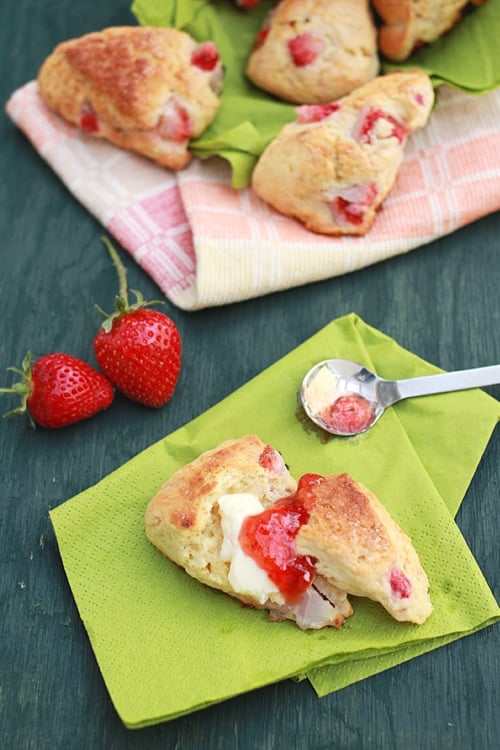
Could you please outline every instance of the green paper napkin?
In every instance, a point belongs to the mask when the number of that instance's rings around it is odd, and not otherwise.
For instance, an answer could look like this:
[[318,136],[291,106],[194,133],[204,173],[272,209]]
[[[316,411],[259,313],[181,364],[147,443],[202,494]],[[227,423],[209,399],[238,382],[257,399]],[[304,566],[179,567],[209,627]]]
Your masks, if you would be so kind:
[[[335,321],[210,410],[141,453],[94,486],[50,512],[66,574],[115,709],[128,727],[138,727],[169,719],[285,678],[309,675],[318,692],[328,692],[332,670],[323,668],[335,663],[335,670],[345,670],[346,684],[362,678],[372,660],[387,659],[387,666],[493,623],[500,611],[473,557],[452,518],[499,417],[499,403],[479,390],[416,399],[393,407],[372,430],[359,438],[322,440],[298,418],[297,395],[304,373],[317,361],[332,356],[355,358],[390,378],[431,372],[436,370],[352,314]],[[306,471],[325,473],[347,471],[374,491],[412,538],[428,574],[435,611],[423,627],[397,623],[380,607],[367,600],[352,600],[355,611],[342,630],[301,631],[292,623],[269,623],[265,613],[241,607],[237,601],[197,583],[163,557],[146,541],[143,519],[145,507],[160,485],[175,469],[226,438],[242,435],[252,431],[281,450],[295,477]],[[463,434],[467,434],[468,450],[464,453]],[[436,487],[448,498],[448,508]],[[437,468],[434,451],[442,457]]]
[[[245,76],[246,60],[254,42],[255,36],[267,14],[274,4],[273,0],[263,0],[258,7],[250,12],[237,8],[232,0],[133,0],[132,11],[140,24],[156,26],[171,26],[185,30],[198,40],[212,39],[217,45],[226,69],[226,76],[220,109],[216,119],[200,138],[190,144],[192,152],[201,158],[217,155],[227,160],[232,166],[233,187],[240,188],[248,184],[258,156],[284,125],[295,119],[295,106],[280,101],[255,87]],[[468,93],[482,93],[500,85],[500,57],[497,52],[500,35],[500,0],[489,0],[486,4],[477,9],[446,35],[402,64],[395,65],[383,64],[382,73],[392,69],[421,67],[429,73],[435,85],[445,82]]]

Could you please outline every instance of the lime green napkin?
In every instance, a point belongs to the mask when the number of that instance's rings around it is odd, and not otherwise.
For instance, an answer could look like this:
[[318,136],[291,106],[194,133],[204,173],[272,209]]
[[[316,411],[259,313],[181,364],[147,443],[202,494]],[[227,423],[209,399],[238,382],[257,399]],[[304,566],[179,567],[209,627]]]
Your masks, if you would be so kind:
[[[221,106],[215,121],[198,140],[192,142],[191,149],[200,159],[218,155],[226,159],[232,166],[233,187],[240,188],[248,184],[255,162],[264,148],[277,134],[283,125],[296,118],[294,105],[284,103],[256,88],[244,75],[246,60],[254,42],[256,33],[273,4],[273,0],[263,0],[257,8],[251,12],[237,8],[231,0],[133,0],[132,11],[140,24],[156,26],[171,26],[184,29],[198,40],[211,39],[216,42],[226,69],[226,75]],[[489,0],[446,35],[399,66],[383,65],[382,72],[398,67],[423,67],[437,85],[444,82],[470,93],[482,93],[500,85],[500,57],[497,52],[500,35],[500,0]]]
[[[198,418],[146,449],[103,480],[50,512],[64,567],[97,660],[117,712],[129,728],[167,720],[282,679],[307,675],[320,695],[495,622],[500,611],[451,514],[455,512],[498,420],[500,404],[480,390],[421,398],[395,405],[370,432],[353,439],[324,438],[305,424],[296,397],[304,374],[315,362],[328,357],[351,357],[389,377],[403,377],[437,370],[352,314],[334,321],[303,344]],[[396,623],[379,605],[367,600],[353,599],[355,613],[341,630],[301,631],[292,623],[270,623],[265,613],[245,608],[228,596],[198,584],[157,552],[145,538],[143,518],[146,505],[163,481],[178,467],[224,439],[254,432],[281,450],[294,475],[347,471],[375,492],[414,542],[429,577],[435,612],[423,626]],[[341,675],[332,686],[334,672]]]

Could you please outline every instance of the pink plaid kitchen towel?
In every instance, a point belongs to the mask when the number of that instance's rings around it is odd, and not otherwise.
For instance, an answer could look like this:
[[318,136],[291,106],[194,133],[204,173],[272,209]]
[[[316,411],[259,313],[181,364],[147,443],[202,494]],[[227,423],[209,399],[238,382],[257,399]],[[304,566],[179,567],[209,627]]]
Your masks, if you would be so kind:
[[271,211],[250,189],[232,189],[228,163],[216,157],[204,162],[194,159],[184,171],[174,173],[102,141],[81,134],[46,109],[39,96],[36,82],[30,82],[15,92],[7,103],[7,112],[74,195],[153,278],[170,301],[182,309],[193,310],[232,303],[347,273],[418,247],[500,208],[500,89],[480,96],[473,96],[442,86],[437,105],[426,128],[413,134],[406,145],[404,161],[395,184],[369,233],[363,237],[331,238],[310,233],[300,223]]

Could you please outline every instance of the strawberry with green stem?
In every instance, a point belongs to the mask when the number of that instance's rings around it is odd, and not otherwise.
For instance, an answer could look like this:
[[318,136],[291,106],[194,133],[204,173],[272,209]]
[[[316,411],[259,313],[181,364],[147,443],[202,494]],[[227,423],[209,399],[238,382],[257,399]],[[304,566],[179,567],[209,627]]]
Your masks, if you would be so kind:
[[21,398],[21,405],[9,412],[5,416],[27,413],[33,427],[37,425],[52,429],[64,427],[90,417],[111,405],[114,397],[114,389],[108,379],[85,361],[66,353],[55,353],[43,355],[32,364],[32,355],[28,352],[23,360],[22,369],[14,367],[7,368],[21,375],[23,379],[9,388],[0,388],[0,393],[18,394]]
[[172,398],[180,373],[182,346],[179,332],[173,320],[165,314],[147,307],[152,304],[161,304],[160,301],[146,302],[140,292],[131,289],[136,301],[130,305],[127,290],[126,271],[116,251],[107,238],[102,239],[117,270],[119,281],[119,293],[115,298],[115,312],[109,316],[97,305],[98,310],[105,316],[105,320],[94,338],[94,351],[99,366],[112,383],[125,395],[131,399],[150,407],[160,407]]

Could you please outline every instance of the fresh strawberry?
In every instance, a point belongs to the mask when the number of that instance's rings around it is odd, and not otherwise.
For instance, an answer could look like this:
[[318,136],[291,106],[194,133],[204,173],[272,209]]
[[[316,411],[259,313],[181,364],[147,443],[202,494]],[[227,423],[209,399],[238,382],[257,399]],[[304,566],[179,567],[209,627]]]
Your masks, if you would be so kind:
[[83,360],[64,353],[54,353],[42,356],[33,363],[29,352],[22,362],[22,370],[13,367],[9,369],[23,375],[23,380],[15,384],[10,388],[0,388],[0,392],[20,394],[22,398],[21,406],[11,411],[8,415],[28,413],[32,424],[54,429],[66,426],[90,417],[111,405],[114,397],[114,388],[105,376]]
[[136,302],[130,306],[128,300],[125,270],[115,250],[109,241],[103,238],[119,276],[120,291],[115,300],[115,312],[107,317],[94,338],[94,349],[97,362],[105,374],[124,395],[147,406],[156,407],[164,405],[172,396],[178,380],[181,364],[181,340],[179,332],[173,320],[165,314],[154,310],[146,309],[147,305],[160,303],[156,302],[145,302],[141,293],[131,289],[136,298]]
[[294,64],[298,67],[304,67],[314,62],[325,46],[324,40],[320,37],[307,32],[287,40],[287,45],[291,55]]

